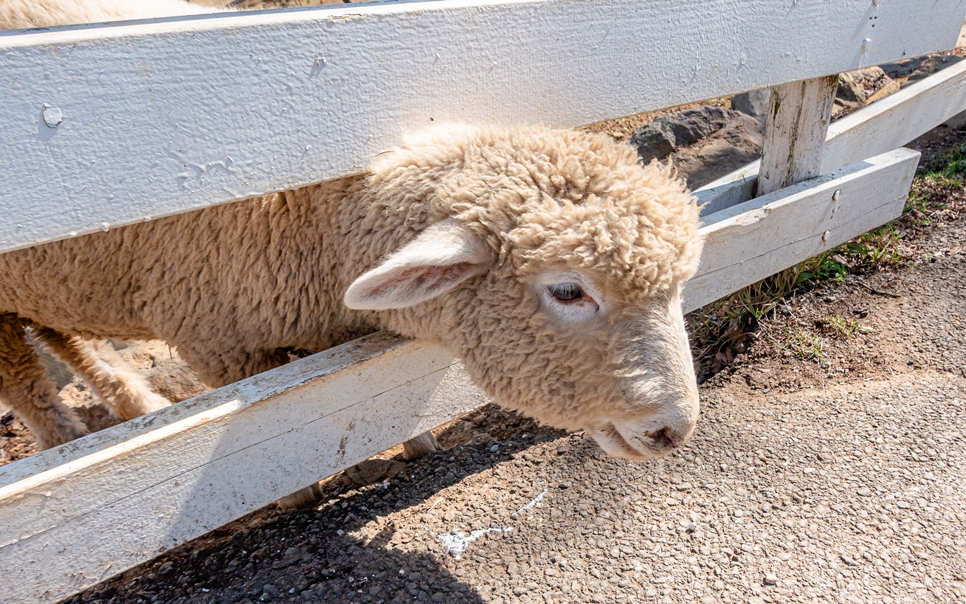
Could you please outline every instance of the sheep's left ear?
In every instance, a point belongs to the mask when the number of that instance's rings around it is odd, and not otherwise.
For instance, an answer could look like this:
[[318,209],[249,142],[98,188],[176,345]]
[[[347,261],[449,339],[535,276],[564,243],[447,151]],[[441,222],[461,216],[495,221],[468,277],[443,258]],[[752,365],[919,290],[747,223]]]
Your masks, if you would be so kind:
[[493,255],[482,239],[454,220],[449,219],[429,227],[415,239],[388,257],[382,264],[360,276],[348,289],[344,297],[344,302],[350,309],[365,310],[383,310],[405,308],[433,298],[452,289],[465,280],[484,273],[488,270],[493,261]]

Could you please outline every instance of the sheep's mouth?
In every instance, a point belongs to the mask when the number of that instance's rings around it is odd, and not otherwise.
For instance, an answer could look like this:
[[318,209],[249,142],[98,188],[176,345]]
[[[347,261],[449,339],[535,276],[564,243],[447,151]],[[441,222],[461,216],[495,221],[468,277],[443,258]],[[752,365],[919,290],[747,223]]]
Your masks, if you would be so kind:
[[627,438],[612,422],[608,422],[601,427],[592,431],[595,440],[608,455],[625,459],[640,460],[651,459],[665,455],[675,448],[678,444],[671,439],[663,429],[650,432],[642,436]]

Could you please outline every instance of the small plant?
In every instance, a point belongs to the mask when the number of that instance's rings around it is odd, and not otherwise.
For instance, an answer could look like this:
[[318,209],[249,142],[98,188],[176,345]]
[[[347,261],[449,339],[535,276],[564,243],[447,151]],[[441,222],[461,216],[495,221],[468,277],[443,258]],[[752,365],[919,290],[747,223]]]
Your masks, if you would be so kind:
[[814,335],[806,331],[798,331],[793,335],[789,335],[786,339],[786,347],[798,356],[804,360],[817,360],[820,364],[825,365],[825,360],[823,355],[824,349],[824,342],[823,338]]
[[931,225],[931,220],[927,213],[930,209],[930,203],[932,196],[932,192],[924,189],[919,182],[914,182],[908,198],[903,210],[904,214],[909,216],[915,223],[923,226],[927,226]]
[[965,142],[951,152],[945,155],[934,159],[925,166],[925,178],[933,181],[940,185],[962,185],[963,181],[963,176],[966,171],[966,142]]
[[906,262],[908,258],[902,247],[902,233],[894,222],[869,232],[838,248],[841,253],[855,258],[857,266],[866,267],[897,266]]
[[813,286],[820,282],[843,282],[850,269],[842,260],[839,247],[825,252],[817,256],[813,257],[798,265],[799,275],[796,287]]
[[856,333],[869,333],[873,331],[872,328],[859,325],[855,320],[849,319],[845,319],[838,315],[828,319],[828,324],[833,330],[842,335],[845,339],[849,339]]

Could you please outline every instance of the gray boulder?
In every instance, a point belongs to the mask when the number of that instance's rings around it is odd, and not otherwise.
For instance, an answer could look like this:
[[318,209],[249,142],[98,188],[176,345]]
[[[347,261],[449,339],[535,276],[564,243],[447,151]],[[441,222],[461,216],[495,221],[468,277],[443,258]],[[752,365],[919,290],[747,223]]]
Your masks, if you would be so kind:
[[765,121],[769,110],[770,88],[763,88],[742,93],[735,95],[732,99],[732,108],[737,111],[757,118],[761,121]]
[[643,162],[647,163],[654,159],[671,161],[681,177],[685,178],[691,188],[695,188],[714,180],[758,158],[763,144],[763,125],[759,120],[740,112],[713,106],[701,106],[667,114],[635,130],[629,141],[637,150]]
[[964,58],[955,55],[939,54],[933,54],[881,65],[883,72],[892,79],[900,81],[903,87],[929,76],[938,71],[961,61]]

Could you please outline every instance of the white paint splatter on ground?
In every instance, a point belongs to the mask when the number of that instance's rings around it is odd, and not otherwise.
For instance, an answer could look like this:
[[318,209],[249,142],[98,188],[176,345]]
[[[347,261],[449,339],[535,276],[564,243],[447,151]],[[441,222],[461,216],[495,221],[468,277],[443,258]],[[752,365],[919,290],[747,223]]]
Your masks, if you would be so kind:
[[447,548],[450,554],[457,559],[468,550],[469,546],[472,542],[489,533],[494,532],[499,532],[504,533],[513,531],[512,527],[504,528],[492,528],[476,530],[467,535],[458,530],[451,533],[438,535],[437,537]]
[[[492,528],[476,530],[467,535],[461,531],[456,530],[451,533],[437,535],[437,537],[447,548],[450,554],[457,559],[468,550],[470,543],[491,532],[509,532],[513,531],[513,527],[506,527],[504,528]],[[547,495],[548,489],[546,488],[530,502],[512,514],[511,516],[516,516],[522,512],[535,506]]]
[[528,509],[532,508],[540,502],[545,497],[548,492],[547,487],[542,492],[529,503],[518,510],[511,515],[515,516]]

